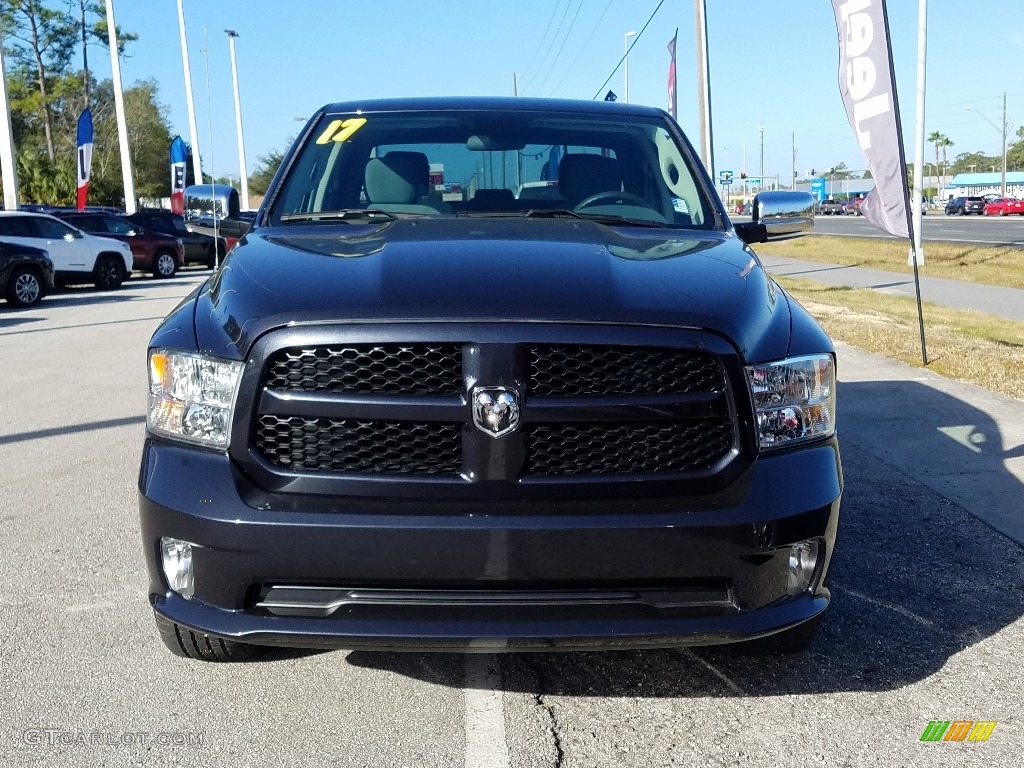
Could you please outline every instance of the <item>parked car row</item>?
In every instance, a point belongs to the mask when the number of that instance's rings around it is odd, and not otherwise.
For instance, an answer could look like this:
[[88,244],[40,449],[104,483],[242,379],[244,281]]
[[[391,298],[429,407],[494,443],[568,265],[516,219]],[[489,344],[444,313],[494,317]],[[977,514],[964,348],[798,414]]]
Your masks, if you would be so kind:
[[1004,216],[1012,214],[1024,215],[1024,202],[1015,198],[1009,197],[1003,198],[1001,197],[988,200],[984,206],[983,212],[985,216],[996,215],[1000,215]]
[[34,307],[57,285],[89,283],[102,290],[115,290],[136,270],[150,273],[159,278],[171,278],[186,264],[196,262],[213,267],[218,252],[222,257],[226,250],[226,241],[188,232],[182,217],[166,210],[144,210],[129,216],[113,213],[108,209],[93,209],[83,212],[50,208],[50,214],[34,210],[0,211],[0,296],[6,297],[9,307]]

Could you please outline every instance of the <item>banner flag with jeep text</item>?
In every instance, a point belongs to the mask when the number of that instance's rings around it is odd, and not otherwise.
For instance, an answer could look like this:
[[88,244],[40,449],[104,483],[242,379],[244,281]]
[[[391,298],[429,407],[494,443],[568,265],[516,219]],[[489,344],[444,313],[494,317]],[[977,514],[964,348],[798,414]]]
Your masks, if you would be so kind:
[[170,146],[171,196],[171,208],[174,213],[180,214],[184,213],[184,196],[187,155],[187,147],[180,136],[176,136]]
[[80,212],[85,209],[88,194],[93,148],[93,125],[90,108],[86,107],[80,115],[77,126],[77,208]]
[[906,166],[888,28],[885,0],[832,0],[838,31],[840,48],[839,77],[840,91],[849,120],[876,184],[858,208],[874,226],[897,237],[909,238],[911,228]]
[[677,119],[677,90],[676,86],[677,70],[676,47],[677,47],[678,29],[676,29],[676,33],[667,46],[670,54],[670,63],[668,73],[668,110],[673,119]]

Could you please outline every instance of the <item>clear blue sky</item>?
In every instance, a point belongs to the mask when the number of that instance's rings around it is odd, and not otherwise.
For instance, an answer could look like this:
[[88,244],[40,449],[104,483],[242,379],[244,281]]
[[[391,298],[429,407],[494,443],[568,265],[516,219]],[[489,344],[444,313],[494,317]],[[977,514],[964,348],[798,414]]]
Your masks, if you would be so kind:
[[[301,126],[294,118],[307,117],[324,102],[408,95],[512,95],[514,73],[519,74],[521,95],[590,99],[620,61],[626,31],[642,29],[660,0],[373,0],[292,0],[183,0],[204,170],[237,175],[238,166],[227,27],[239,32],[236,44],[248,169],[251,173],[260,155],[285,145]],[[765,174],[790,173],[792,135],[796,133],[797,171],[843,163],[854,169],[866,166],[846,119],[837,85],[838,39],[829,0],[707,0],[716,168],[742,171],[755,174],[760,170],[760,126],[764,125]],[[933,0],[929,4],[927,132],[940,131],[954,140],[949,159],[966,150],[1000,154],[1000,131],[963,107],[971,106],[999,125],[1003,91],[1007,92],[1010,137],[1024,121],[1024,86],[1019,75],[1024,45],[1021,0],[988,0],[983,4]],[[121,64],[124,84],[155,78],[174,131],[189,139],[175,0],[114,0],[118,26],[140,35]],[[696,144],[697,136],[693,1],[665,0],[629,56],[629,101],[665,107],[669,41],[678,26],[678,98],[680,123]],[[889,0],[890,24],[908,158],[912,160],[916,77],[917,1]],[[621,67],[607,87],[624,97]],[[97,74],[108,76],[110,63],[93,53]],[[934,159],[934,148],[926,147],[925,160]]]

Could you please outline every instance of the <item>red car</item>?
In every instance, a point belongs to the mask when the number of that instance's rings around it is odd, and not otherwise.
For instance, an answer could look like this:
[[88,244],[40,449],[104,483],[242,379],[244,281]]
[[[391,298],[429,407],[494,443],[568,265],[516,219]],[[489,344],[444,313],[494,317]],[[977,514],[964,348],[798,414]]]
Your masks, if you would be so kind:
[[106,213],[78,212],[58,212],[56,215],[85,231],[122,241],[130,246],[133,256],[133,269],[152,272],[155,277],[166,278],[172,277],[184,263],[184,247],[181,239],[161,233],[145,229],[121,216]]
[[1024,201],[1009,197],[1007,198],[998,198],[988,201],[984,207],[984,215],[1002,215],[1015,214],[1024,215]]

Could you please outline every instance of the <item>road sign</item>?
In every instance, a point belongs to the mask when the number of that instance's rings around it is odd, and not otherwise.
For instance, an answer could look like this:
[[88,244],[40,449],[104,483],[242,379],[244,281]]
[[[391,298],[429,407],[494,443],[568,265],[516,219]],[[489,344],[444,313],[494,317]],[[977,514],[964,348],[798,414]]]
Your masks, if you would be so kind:
[[719,180],[721,184],[731,184],[733,177],[733,171],[720,171],[719,176]]
[[745,180],[747,185],[752,185],[757,186],[761,184],[761,177],[749,177]]

